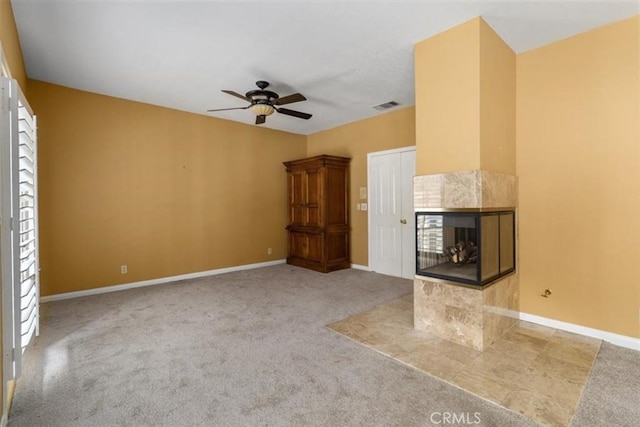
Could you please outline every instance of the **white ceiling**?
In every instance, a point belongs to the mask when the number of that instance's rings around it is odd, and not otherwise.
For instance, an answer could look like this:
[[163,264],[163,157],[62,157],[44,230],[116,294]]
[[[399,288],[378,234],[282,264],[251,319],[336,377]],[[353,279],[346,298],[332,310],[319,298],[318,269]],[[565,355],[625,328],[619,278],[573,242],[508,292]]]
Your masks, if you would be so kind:
[[[309,100],[285,107],[313,114],[309,121],[277,114],[268,117],[265,127],[303,134],[309,134],[382,113],[371,107],[393,100],[405,106],[414,105],[413,47],[415,43],[477,16],[482,16],[515,52],[519,53],[639,13],[639,0],[615,1],[392,1],[299,1],[131,0],[12,0],[14,12],[28,74],[30,78],[88,91],[201,114],[208,109],[246,106],[245,102],[221,92],[224,88],[241,93],[254,89],[256,80],[271,81],[270,89],[284,96],[296,92],[304,94]],[[208,115],[251,124],[255,117],[248,109]]]

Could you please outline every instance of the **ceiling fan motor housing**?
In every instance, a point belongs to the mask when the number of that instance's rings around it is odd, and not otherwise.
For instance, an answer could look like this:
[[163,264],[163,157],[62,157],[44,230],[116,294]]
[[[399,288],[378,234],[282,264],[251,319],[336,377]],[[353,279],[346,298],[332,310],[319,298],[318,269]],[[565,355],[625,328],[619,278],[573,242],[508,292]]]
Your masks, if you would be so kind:
[[250,99],[252,104],[259,103],[271,103],[280,97],[275,92],[264,90],[253,90],[248,92],[247,92],[245,96]]

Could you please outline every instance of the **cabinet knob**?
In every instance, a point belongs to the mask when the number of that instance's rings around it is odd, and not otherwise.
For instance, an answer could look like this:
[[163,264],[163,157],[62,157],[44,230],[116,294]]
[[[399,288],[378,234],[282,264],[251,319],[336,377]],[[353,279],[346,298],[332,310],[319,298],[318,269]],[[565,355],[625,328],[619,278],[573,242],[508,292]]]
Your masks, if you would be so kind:
[[407,224],[407,220],[405,219],[403,219],[399,221],[401,222],[399,223],[403,224]]

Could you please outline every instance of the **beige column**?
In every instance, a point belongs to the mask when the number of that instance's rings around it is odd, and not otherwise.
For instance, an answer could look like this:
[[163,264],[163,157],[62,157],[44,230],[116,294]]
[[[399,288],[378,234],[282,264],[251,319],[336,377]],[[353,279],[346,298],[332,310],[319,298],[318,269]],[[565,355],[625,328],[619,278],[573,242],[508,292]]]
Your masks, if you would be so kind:
[[[515,108],[516,100],[515,83],[516,67],[515,54],[481,18],[477,18],[416,44],[415,51],[416,122],[416,170],[418,175],[414,180],[415,208],[474,208],[517,207],[517,179],[515,175]],[[492,343],[515,324],[519,307],[519,282],[517,273],[498,281],[484,289],[469,288],[418,277],[414,283],[414,327],[464,345],[481,350]]]

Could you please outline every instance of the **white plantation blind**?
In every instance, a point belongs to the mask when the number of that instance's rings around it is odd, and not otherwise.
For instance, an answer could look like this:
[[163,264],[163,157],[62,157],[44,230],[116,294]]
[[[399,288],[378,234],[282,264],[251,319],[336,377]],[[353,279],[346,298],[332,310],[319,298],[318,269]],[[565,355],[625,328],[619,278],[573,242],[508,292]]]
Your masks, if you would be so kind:
[[38,208],[37,195],[37,150],[36,119],[18,86],[17,81],[6,77],[0,78],[2,93],[2,110],[0,128],[0,186],[2,202],[0,208],[2,232],[0,242],[1,246],[2,276],[2,299],[4,370],[9,378],[16,378],[20,376],[22,367],[22,353],[38,332],[39,306]]
[[420,215],[418,218],[418,222],[417,226],[419,235],[419,241],[421,244],[417,250],[429,253],[442,254],[444,249],[443,240],[443,215]]
[[19,217],[19,236],[18,240],[20,263],[19,281],[20,295],[20,324],[21,346],[23,351],[30,342],[36,331],[38,323],[38,298],[39,294],[38,273],[37,209],[36,202],[37,187],[36,172],[36,145],[35,118],[19,100],[18,111],[18,157]]

